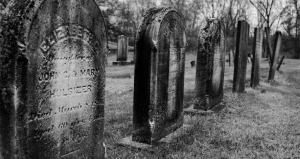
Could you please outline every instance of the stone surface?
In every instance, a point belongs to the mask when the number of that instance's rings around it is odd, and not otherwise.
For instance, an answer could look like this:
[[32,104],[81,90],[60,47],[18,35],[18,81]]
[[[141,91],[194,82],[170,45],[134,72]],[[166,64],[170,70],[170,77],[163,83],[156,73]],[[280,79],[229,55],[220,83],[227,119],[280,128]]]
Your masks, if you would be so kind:
[[229,66],[233,66],[234,62],[234,56],[233,51],[230,51],[229,54]]
[[251,80],[250,84],[252,88],[254,88],[258,86],[260,81],[260,68],[261,58],[262,50],[263,34],[262,30],[258,28],[255,28],[254,36],[253,51],[253,58],[251,74]]
[[118,46],[117,44],[118,48],[117,57],[117,61],[127,61],[128,47],[128,38],[126,37],[127,36],[122,35],[118,36]]
[[243,20],[238,22],[237,35],[236,46],[236,50],[234,63],[234,67],[233,86],[233,92],[235,92],[240,93],[245,91],[245,82],[246,78],[247,62],[248,49],[249,33],[249,23],[248,25],[247,21]]
[[74,0],[68,1],[46,0],[35,1],[29,0],[20,1],[14,0],[9,7],[9,12],[3,19],[0,41],[1,48],[0,53],[0,133],[0,158],[9,159],[63,159],[104,158],[105,151],[103,144],[105,85],[105,60],[107,52],[107,37],[103,17],[99,8],[93,0]]
[[277,65],[276,71],[277,70],[278,72],[280,68],[283,63],[283,61],[285,57],[285,55],[283,55],[280,60],[278,64]]
[[223,102],[222,102],[218,104],[211,109],[209,110],[205,110],[207,111],[199,109],[194,109],[194,105],[189,106],[189,107],[184,109],[184,114],[193,116],[196,115],[206,116],[207,115],[212,115],[212,114],[220,112],[222,109],[226,107],[225,103]]
[[279,55],[281,45],[281,41],[282,33],[279,31],[277,31],[275,37],[276,35],[275,39],[275,43],[273,51],[273,55],[272,55],[270,68],[269,73],[268,80],[270,81],[274,80],[275,75],[276,71],[277,60]]
[[183,123],[183,116],[182,109],[183,105],[184,77],[185,53],[186,38],[185,37],[185,26],[181,15],[176,11],[170,8],[152,8],[146,13],[138,31],[136,47],[136,59],[135,68],[134,87],[133,132],[132,140],[143,143],[152,144],[181,127]]
[[[133,141],[131,136],[128,137],[124,138],[119,141],[118,144],[122,146],[126,146],[135,148],[145,150],[154,152],[154,150],[153,148],[157,145],[151,145],[143,143]],[[186,134],[187,131],[192,128],[192,125],[188,125],[184,124],[182,127],[178,128],[175,132],[168,135],[163,138],[158,142],[155,144],[168,144],[170,143],[175,139]]]
[[191,61],[191,63],[190,61],[191,67],[195,67],[195,61]]
[[134,61],[113,61],[112,63],[113,65],[122,66],[130,65],[134,64]]
[[201,30],[198,40],[198,49],[197,56],[196,75],[195,82],[196,90],[196,100],[194,104],[194,109],[199,109],[206,110],[210,109],[221,102],[222,102],[223,98],[224,71],[225,67],[225,60],[224,41],[224,37],[221,28],[221,23],[216,20],[209,20],[206,27]]

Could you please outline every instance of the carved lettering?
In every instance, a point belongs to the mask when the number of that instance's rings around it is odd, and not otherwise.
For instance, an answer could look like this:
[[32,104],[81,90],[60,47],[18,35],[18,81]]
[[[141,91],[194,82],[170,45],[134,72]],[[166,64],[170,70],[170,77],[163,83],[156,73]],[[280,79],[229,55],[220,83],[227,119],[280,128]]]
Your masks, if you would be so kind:
[[60,40],[71,38],[78,38],[82,39],[95,49],[98,49],[96,48],[100,47],[99,42],[93,34],[92,34],[86,29],[82,27],[77,25],[73,25],[69,26],[70,25],[64,25],[66,26],[61,26],[59,27],[55,30],[48,36],[43,41],[40,46],[40,51],[46,55],[50,48],[56,43]]
[[54,125],[52,125],[48,128],[44,129],[35,129],[33,133],[33,138],[38,139],[36,138],[40,138],[47,133],[51,133],[54,132]]
[[29,121],[33,120],[37,120],[47,117],[51,116],[53,112],[52,113],[52,109],[47,110],[46,112],[42,112],[40,111],[36,113],[37,112],[31,112],[29,115]]
[[79,94],[85,93],[92,92],[92,86],[90,85],[85,85],[81,86],[77,86],[68,88],[60,88],[49,90],[49,94],[50,98],[55,98],[66,97]]

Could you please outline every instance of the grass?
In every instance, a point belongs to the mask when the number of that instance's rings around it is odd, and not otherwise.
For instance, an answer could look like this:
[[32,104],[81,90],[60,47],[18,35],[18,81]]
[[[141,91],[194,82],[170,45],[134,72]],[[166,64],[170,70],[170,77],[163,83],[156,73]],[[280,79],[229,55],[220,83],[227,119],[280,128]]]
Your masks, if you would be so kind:
[[[190,159],[207,158],[215,159],[224,158],[236,159],[245,158],[293,158],[300,157],[300,70],[300,60],[286,60],[280,71],[276,73],[275,82],[271,83],[267,83],[268,67],[268,63],[263,60],[261,78],[261,85],[256,89],[249,88],[250,71],[251,64],[248,65],[246,89],[246,93],[238,94],[232,93],[232,78],[233,68],[226,65],[224,89],[224,99],[226,106],[220,113],[207,116],[185,116],[184,122],[193,126],[186,134],[174,139],[170,144],[160,144],[154,148],[153,152],[143,150],[139,150],[128,147],[117,146],[115,142],[131,134],[132,126],[133,88],[134,66],[109,66],[107,68],[106,91],[105,124],[105,129],[104,138],[107,148],[107,152],[108,158],[115,159],[119,158],[126,159],[160,158],[175,159],[186,158]],[[188,106],[194,98],[195,77],[195,68],[191,68],[190,61],[195,60],[194,54],[187,54],[186,58],[185,81],[185,88],[184,107]],[[130,75],[132,78],[113,78],[114,76],[122,77],[122,74]],[[116,56],[109,56],[109,62],[115,60]],[[129,59],[133,56],[129,55]]]

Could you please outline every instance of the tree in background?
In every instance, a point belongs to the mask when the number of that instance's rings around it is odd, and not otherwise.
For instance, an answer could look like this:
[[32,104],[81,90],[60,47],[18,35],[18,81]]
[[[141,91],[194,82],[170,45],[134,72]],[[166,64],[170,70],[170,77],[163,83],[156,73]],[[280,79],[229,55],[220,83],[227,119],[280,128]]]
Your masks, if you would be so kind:
[[[267,54],[271,58],[273,53],[270,35],[271,34],[271,30],[275,22],[279,22],[281,17],[282,17],[285,12],[286,9],[283,7],[283,3],[282,1],[274,0],[249,0],[250,3],[255,7],[262,18],[264,22],[266,29],[265,28],[266,38]],[[276,23],[278,24],[275,30],[277,30],[280,23]]]
[[102,11],[104,15],[106,22],[109,39],[115,41],[119,35],[123,35],[131,37],[135,37],[135,34],[142,19],[142,17],[148,9],[155,6],[155,1],[153,0],[126,0],[122,1],[118,0],[96,0],[96,1],[101,8]]
[[285,18],[283,22],[282,21],[282,25],[289,37],[289,38],[293,44],[293,57],[296,59],[300,59],[300,0],[288,0],[287,3],[286,9],[287,11],[285,14]]
[[[235,31],[235,25],[237,21],[246,11],[249,5],[247,0],[192,0],[188,1],[182,0],[168,0],[163,2],[163,5],[168,6],[172,6],[183,14],[185,18],[187,29],[186,27],[188,37],[192,37],[198,35],[199,31],[205,24],[206,19],[215,18],[220,20],[224,31],[224,35],[229,43],[233,42],[234,35]],[[228,49],[233,49],[230,44]],[[248,15],[245,15],[246,20]]]

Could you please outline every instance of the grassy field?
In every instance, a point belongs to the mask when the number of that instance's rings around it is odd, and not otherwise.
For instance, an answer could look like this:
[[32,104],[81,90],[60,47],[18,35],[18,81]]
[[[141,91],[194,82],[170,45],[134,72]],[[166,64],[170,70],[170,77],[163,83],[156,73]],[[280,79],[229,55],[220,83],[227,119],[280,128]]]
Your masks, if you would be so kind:
[[[106,83],[105,130],[104,136],[107,149],[108,158],[115,159],[119,158],[126,159],[160,158],[173,159],[179,159],[183,158],[190,159],[197,159],[201,158],[208,159],[230,158],[234,159],[247,158],[300,158],[300,60],[292,60],[286,59],[280,71],[276,73],[275,82],[267,83],[268,69],[267,61],[262,61],[261,85],[255,90],[250,87],[251,64],[248,64],[247,69],[246,93],[238,94],[232,93],[233,67],[229,67],[227,62],[226,65],[224,91],[224,99],[226,106],[220,113],[207,116],[199,116],[193,117],[185,116],[184,122],[193,126],[186,134],[174,139],[170,144],[161,144],[153,148],[155,152],[134,149],[129,147],[116,146],[116,142],[122,138],[131,135],[132,127],[132,119],[134,71],[134,66],[111,66],[112,61],[116,59],[115,54],[108,58],[109,64],[106,70],[107,74]],[[195,81],[195,68],[191,68],[190,61],[195,60],[196,56],[192,54],[186,54],[184,107],[186,107],[193,101]],[[128,59],[132,59],[131,53]]]

